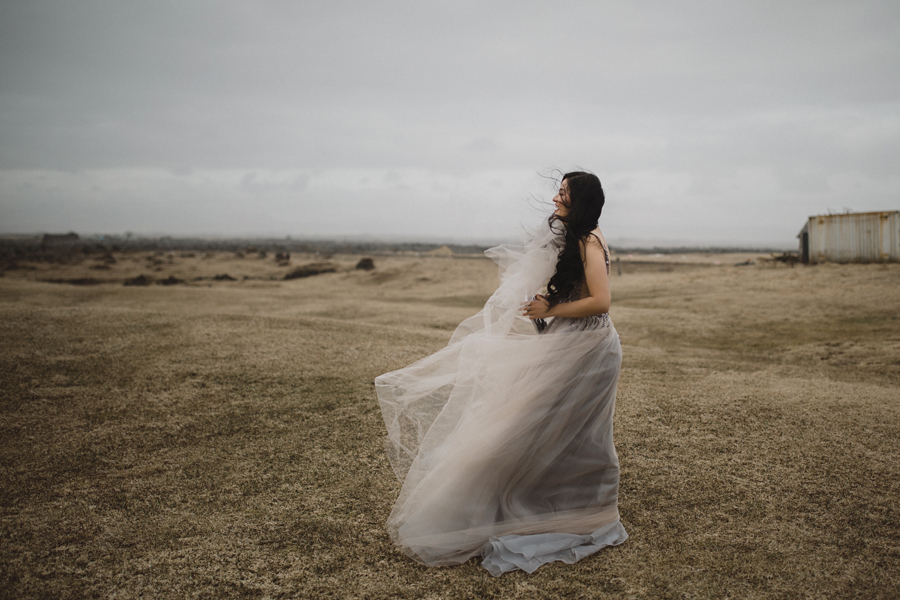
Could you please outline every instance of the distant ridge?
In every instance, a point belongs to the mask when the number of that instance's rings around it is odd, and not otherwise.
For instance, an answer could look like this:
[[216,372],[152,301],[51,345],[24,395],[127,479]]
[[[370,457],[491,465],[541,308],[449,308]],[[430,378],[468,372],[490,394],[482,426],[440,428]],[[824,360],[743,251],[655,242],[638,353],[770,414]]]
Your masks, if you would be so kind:
[[[0,247],[11,247],[35,245],[52,246],[101,246],[113,250],[158,251],[205,251],[238,252],[250,248],[274,252],[293,252],[357,254],[420,254],[456,256],[465,255],[480,255],[488,248],[503,242],[464,243],[449,243],[444,239],[429,241],[397,241],[370,239],[324,239],[257,237],[145,236],[92,234],[80,236],[74,232],[64,234],[0,235]],[[721,244],[668,244],[650,241],[609,239],[611,250],[620,253],[652,253],[665,254],[741,252],[780,252],[797,249],[794,244],[727,245]],[[519,240],[511,239],[506,242],[514,243]]]
[[609,245],[611,250],[618,253],[639,253],[644,254],[648,253],[667,254],[710,253],[708,254],[725,253],[780,253],[791,250],[796,251],[796,246],[699,246],[661,247],[625,247],[610,243]]
[[45,233],[41,238],[41,245],[65,245],[77,243],[81,240],[75,232],[70,232],[66,234],[53,234]]
[[107,235],[80,236],[71,232],[63,236],[50,234],[23,236],[0,236],[0,250],[7,249],[49,246],[80,246],[93,249],[99,247],[115,251],[188,251],[243,252],[250,248],[255,252],[262,250],[273,253],[287,252],[333,254],[423,254],[432,253],[449,256],[466,255],[481,255],[491,244],[458,244],[438,242],[396,242],[275,238],[232,238],[174,237],[170,236],[150,237]]

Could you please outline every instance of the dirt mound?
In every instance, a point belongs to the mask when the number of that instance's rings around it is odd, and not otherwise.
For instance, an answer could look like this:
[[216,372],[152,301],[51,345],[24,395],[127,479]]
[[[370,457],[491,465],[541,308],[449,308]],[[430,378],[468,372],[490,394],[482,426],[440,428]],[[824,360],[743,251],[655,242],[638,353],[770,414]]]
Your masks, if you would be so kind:
[[371,276],[365,279],[364,282],[370,284],[382,284],[396,280],[402,277],[404,273],[397,269],[390,269],[386,270],[381,270],[371,273]]
[[321,263],[312,263],[304,265],[285,275],[283,279],[288,280],[307,277],[325,273],[331,273],[336,272],[336,266],[330,263],[325,262]]
[[15,261],[12,261],[0,266],[0,270],[7,271],[19,270],[23,270],[32,271],[37,270],[37,267],[30,265],[24,265],[19,263]]
[[75,285],[96,285],[101,284],[105,281],[92,278],[73,278],[71,279],[47,279],[41,281],[52,283]]
[[162,280],[156,281],[156,285],[174,285],[184,283],[184,280],[175,277],[171,275],[167,278]]
[[440,257],[453,257],[453,250],[446,245],[440,247],[430,251],[423,253],[427,256]]
[[152,282],[152,278],[149,277],[142,274],[136,277],[130,279],[126,279],[123,283],[124,286],[149,286]]

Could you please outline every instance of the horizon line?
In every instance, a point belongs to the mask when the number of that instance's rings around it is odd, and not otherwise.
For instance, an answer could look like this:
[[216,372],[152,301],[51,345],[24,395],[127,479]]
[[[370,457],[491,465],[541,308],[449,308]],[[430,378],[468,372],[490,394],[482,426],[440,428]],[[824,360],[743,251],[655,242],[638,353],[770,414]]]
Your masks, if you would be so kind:
[[[123,233],[78,233],[73,230],[63,233],[0,233],[0,240],[39,240],[45,235],[61,235],[76,234],[80,241],[106,241],[129,242],[170,240],[175,241],[195,240],[229,242],[285,242],[294,244],[315,243],[338,244],[342,243],[447,245],[488,247],[517,241],[511,236],[506,238],[481,236],[474,237],[385,235],[381,236],[348,234],[342,235],[322,236],[263,234],[211,234]],[[763,241],[742,240],[738,241],[624,237],[608,237],[609,246],[623,249],[648,250],[660,249],[692,251],[713,250],[725,250],[748,251],[752,249],[764,251],[795,249],[797,242],[767,240]]]

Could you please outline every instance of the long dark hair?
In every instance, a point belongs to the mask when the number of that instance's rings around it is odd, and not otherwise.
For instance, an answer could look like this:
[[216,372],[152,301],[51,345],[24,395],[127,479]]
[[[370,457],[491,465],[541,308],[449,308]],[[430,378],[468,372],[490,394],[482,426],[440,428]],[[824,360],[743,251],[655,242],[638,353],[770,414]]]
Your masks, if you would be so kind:
[[559,233],[564,234],[564,246],[559,255],[555,273],[548,283],[548,292],[547,297],[551,307],[565,299],[582,280],[584,276],[584,266],[580,247],[587,243],[587,238],[596,227],[605,202],[605,196],[599,178],[591,173],[579,171],[565,173],[560,181],[561,186],[563,181],[568,181],[568,210],[566,216],[550,215],[549,226]]

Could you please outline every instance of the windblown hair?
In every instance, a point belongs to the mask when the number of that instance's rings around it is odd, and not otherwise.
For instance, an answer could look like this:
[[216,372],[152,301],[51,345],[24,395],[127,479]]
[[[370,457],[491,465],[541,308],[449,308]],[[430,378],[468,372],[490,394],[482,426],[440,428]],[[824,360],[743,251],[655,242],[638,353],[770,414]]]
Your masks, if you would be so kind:
[[576,171],[565,174],[559,182],[568,181],[568,209],[567,216],[551,215],[549,219],[550,227],[564,235],[564,246],[559,255],[555,273],[548,283],[548,292],[547,296],[550,306],[554,306],[566,298],[582,280],[585,274],[582,253],[583,246],[587,243],[589,234],[596,228],[605,202],[605,196],[600,182],[597,176],[586,172]]

